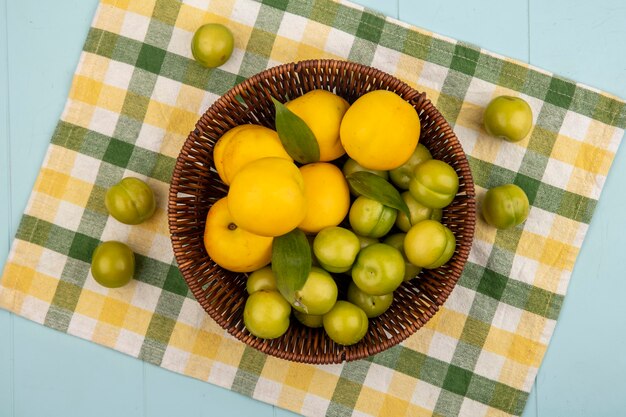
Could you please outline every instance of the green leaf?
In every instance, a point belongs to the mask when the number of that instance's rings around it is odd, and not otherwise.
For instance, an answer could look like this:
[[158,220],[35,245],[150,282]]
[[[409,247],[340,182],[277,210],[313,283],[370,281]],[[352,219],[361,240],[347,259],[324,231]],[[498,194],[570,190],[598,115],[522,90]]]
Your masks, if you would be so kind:
[[318,143],[313,133],[307,124],[301,118],[291,111],[284,105],[272,97],[272,100],[275,106],[276,112],[275,122],[278,135],[287,153],[296,161],[303,164],[318,162],[320,158],[320,152]]
[[386,206],[400,210],[410,219],[411,218],[409,208],[401,196],[399,191],[390,183],[381,177],[372,173],[365,171],[358,171],[350,174],[346,177],[349,183],[357,192],[366,197],[377,201]]
[[310,245],[306,236],[300,229],[296,229],[284,235],[274,238],[272,248],[272,269],[276,277],[279,291],[287,300],[291,304],[304,308],[306,311],[306,307],[300,303],[297,292],[303,287],[311,270],[312,260]]

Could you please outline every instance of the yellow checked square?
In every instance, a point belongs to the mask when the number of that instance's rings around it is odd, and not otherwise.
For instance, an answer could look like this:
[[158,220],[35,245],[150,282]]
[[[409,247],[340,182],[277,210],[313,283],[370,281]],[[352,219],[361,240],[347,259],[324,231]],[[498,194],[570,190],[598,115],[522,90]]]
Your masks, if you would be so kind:
[[[554,144],[550,157],[563,162],[567,163],[571,165],[575,165],[576,159],[580,148],[582,144],[577,140],[568,137],[563,135],[558,135],[557,139]],[[535,127],[535,129],[540,129],[539,127]]]
[[115,87],[105,84],[103,84],[97,104],[98,106],[116,113],[121,113],[126,97],[126,91],[119,88]]
[[177,322],[172,332],[169,342],[170,345],[184,351],[190,352],[193,351],[194,347],[197,342],[197,338],[199,331],[197,328],[188,325],[180,322]]
[[[144,16],[151,17],[157,0],[143,0],[139,1],[127,0],[123,0],[119,2],[119,7],[122,7],[128,11],[143,15]],[[116,0],[112,0],[117,2]]]
[[308,391],[310,385],[313,378],[315,372],[315,368],[311,367],[304,367],[298,364],[289,364],[287,373],[284,379],[285,383],[290,386],[298,389],[304,391]]
[[91,291],[87,289],[83,289],[78,300],[75,310],[75,312],[90,318],[98,319],[101,314],[102,309],[104,304],[105,297],[101,294]]
[[[54,297],[55,291],[57,287],[59,280],[41,273],[35,272],[35,274],[30,277],[31,282],[28,290],[22,292],[28,293],[32,296],[42,301],[50,303]],[[35,256],[36,252],[32,255]]]
[[121,328],[99,321],[96,326],[92,335],[92,340],[107,347],[114,348],[116,344]]
[[30,215],[35,216],[42,220],[47,221],[53,223],[56,216],[59,211],[60,201],[58,198],[42,193],[40,193],[37,199],[31,202],[30,211]]
[[546,239],[542,254],[539,260],[544,264],[553,266],[558,269],[572,270],[574,265],[577,254],[579,250],[573,246],[548,238],[550,239]]
[[119,33],[121,29],[124,19],[125,11],[110,4],[103,3],[99,8],[97,15],[93,23],[93,27],[106,31],[114,33]]
[[93,53],[85,53],[83,56],[81,61],[77,68],[77,74],[93,80],[100,82],[104,80],[109,67],[110,59]]
[[131,331],[138,334],[144,335],[147,331],[152,317],[152,313],[140,308],[133,306],[134,305],[129,305],[125,320],[123,326],[127,330]]
[[[385,395],[379,391],[372,389],[365,385],[362,386],[360,391],[359,396],[355,405],[355,410],[364,411],[374,415],[380,415],[381,409],[385,400]],[[398,415],[404,415],[403,413]]]
[[216,334],[211,332],[207,332],[203,330],[199,330],[196,335],[196,336],[192,350],[191,350],[194,355],[196,355],[212,359],[214,359],[220,343],[221,343],[221,337]]
[[110,324],[116,327],[122,327],[129,307],[127,303],[119,301],[109,297],[105,297],[100,314],[98,321]]

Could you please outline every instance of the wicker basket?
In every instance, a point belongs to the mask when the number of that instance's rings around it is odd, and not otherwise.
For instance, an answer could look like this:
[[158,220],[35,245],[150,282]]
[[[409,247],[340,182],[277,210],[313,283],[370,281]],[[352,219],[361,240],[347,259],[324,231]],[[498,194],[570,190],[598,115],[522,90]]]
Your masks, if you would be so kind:
[[[471,247],[475,224],[474,186],[467,159],[457,138],[446,120],[425,96],[398,79],[376,69],[351,62],[331,60],[312,60],[278,66],[253,76],[232,89],[214,103],[200,119],[184,144],[176,163],[169,194],[169,225],[174,252],[181,272],[197,300],[214,320],[236,338],[267,354],[293,361],[321,364],[336,363],[364,358],[392,347],[416,332],[434,315],[447,298],[461,275]],[[434,158],[445,161],[454,167],[460,178],[459,192],[451,205],[444,209],[442,222],[451,229],[457,240],[456,250],[450,262],[435,270],[423,270],[417,278],[405,283],[395,291],[393,305],[382,316],[371,320],[367,336],[357,344],[346,347],[333,343],[322,329],[310,329],[292,319],[288,332],[278,339],[268,340],[256,338],[245,329],[242,316],[246,297],[246,275],[225,270],[215,264],[207,254],[203,242],[203,236],[206,214],[212,204],[228,192],[216,172],[212,158],[213,145],[226,131],[240,124],[251,123],[275,128],[271,95],[284,103],[314,89],[327,89],[341,96],[351,103],[368,91],[383,89],[394,91],[411,104],[419,114],[422,126],[420,140],[431,152]]]

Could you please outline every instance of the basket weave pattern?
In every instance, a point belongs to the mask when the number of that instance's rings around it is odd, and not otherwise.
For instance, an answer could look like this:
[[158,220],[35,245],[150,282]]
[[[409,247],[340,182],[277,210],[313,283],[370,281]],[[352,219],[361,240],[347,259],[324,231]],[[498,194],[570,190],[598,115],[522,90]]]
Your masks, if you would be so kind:
[[[428,98],[395,77],[373,68],[350,62],[331,60],[312,60],[278,66],[257,74],[236,86],[215,102],[200,119],[186,141],[177,160],[170,186],[168,216],[173,249],[180,270],[196,299],[213,319],[237,339],[267,354],[293,361],[322,364],[356,360],[378,353],[399,343],[417,331],[434,315],[447,298],[458,280],[469,255],[475,227],[475,202],[474,187],[468,162],[461,146],[450,126]],[[358,97],[372,90],[387,89],[398,94],[417,110],[421,123],[421,142],[429,149],[434,157],[450,164],[459,175],[459,191],[451,205],[444,209],[442,222],[451,229],[457,240],[456,250],[450,262],[435,270],[422,270],[418,277],[401,285],[395,292],[393,305],[380,317],[371,319],[367,335],[359,343],[347,347],[336,344],[320,329],[310,329],[292,319],[289,329],[282,337],[272,340],[259,339],[248,332],[243,325],[243,310],[247,296],[245,274],[224,270],[211,260],[204,247],[203,236],[207,212],[213,203],[227,194],[228,187],[222,183],[215,169],[212,157],[214,144],[225,132],[238,125],[250,123],[274,128],[274,111],[270,96],[284,103],[314,89],[326,89],[353,103]]]

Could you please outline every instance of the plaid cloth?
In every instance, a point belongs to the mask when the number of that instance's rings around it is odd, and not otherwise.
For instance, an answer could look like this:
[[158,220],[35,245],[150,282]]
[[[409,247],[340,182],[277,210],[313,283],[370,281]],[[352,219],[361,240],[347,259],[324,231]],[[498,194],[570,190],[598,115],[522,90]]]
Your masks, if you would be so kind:
[[[513,60],[415,28],[356,6],[324,0],[185,0],[102,0],[87,38],[67,102],[20,225],[1,283],[0,306],[28,319],[182,373],[306,415],[322,416],[520,415],[557,320],[574,264],[611,164],[626,127],[626,106],[619,99]],[[349,59],[380,68],[425,91],[453,126],[469,157],[480,199],[487,188],[506,183],[519,184],[528,194],[532,207],[525,225],[501,232],[478,220],[474,245],[464,274],[444,307],[422,330],[398,346],[366,360],[332,366],[314,366],[287,362],[259,353],[229,336],[204,313],[188,290],[174,262],[166,221],[168,183],[180,148],[198,118],[216,98],[247,77],[278,63],[321,57]],[[155,190],[158,201],[157,215],[143,225],[125,226],[106,214],[103,202],[105,190],[125,176],[142,177]],[[482,110],[492,97],[503,94],[524,97],[534,110],[534,128],[529,138],[517,144],[490,138],[480,126]],[[95,283],[89,272],[91,253],[101,241],[114,239],[127,242],[137,254],[137,279],[122,289],[106,289]],[[207,70],[192,60],[189,46],[194,30],[206,21],[227,24],[235,34],[236,48],[231,59],[219,69]]]

